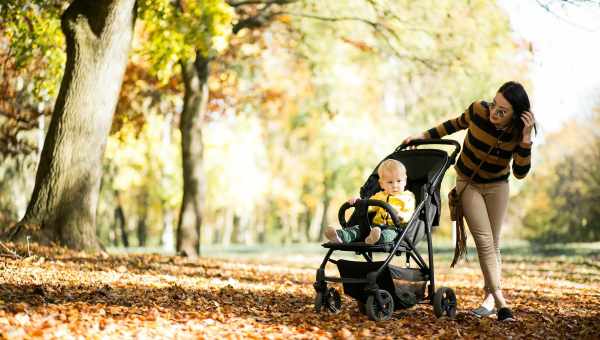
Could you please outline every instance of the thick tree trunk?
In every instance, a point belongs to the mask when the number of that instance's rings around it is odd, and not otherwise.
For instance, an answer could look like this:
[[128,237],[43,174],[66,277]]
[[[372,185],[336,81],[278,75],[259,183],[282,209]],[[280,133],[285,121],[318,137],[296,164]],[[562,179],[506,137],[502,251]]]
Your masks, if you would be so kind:
[[69,248],[92,251],[100,250],[95,231],[96,212],[102,168],[101,163],[124,73],[133,32],[136,11],[135,0],[101,0],[96,1],[74,0],[62,16],[62,29],[66,39],[67,62],[59,93],[46,137],[37,171],[35,186],[25,216],[9,236],[20,241],[30,234],[33,240],[43,243],[56,242]]
[[202,131],[204,115],[208,98],[208,60],[198,52],[194,61],[180,61],[185,86],[184,105],[180,121],[180,129],[182,141],[182,156],[184,185],[182,202],[177,229],[177,251],[187,256],[195,257],[199,254],[200,246],[200,233],[202,221],[202,207],[204,203],[204,194],[205,186],[203,168],[203,152]]

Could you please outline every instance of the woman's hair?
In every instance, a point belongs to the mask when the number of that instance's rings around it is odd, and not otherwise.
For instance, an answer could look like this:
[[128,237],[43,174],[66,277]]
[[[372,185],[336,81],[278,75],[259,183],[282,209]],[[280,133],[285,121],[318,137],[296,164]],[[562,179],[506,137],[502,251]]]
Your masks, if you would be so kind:
[[[510,81],[505,83],[499,88],[497,92],[502,94],[506,100],[510,103],[513,109],[513,122],[514,130],[520,140],[524,125],[523,121],[520,119],[525,111],[530,111],[530,103],[528,95],[524,88],[520,83],[514,81]],[[534,130],[537,132],[537,129],[534,123]]]
[[399,161],[394,159],[385,159],[379,166],[377,170],[378,175],[380,178],[382,177],[384,172],[388,172],[396,170],[397,171],[401,171],[406,172],[405,166]]

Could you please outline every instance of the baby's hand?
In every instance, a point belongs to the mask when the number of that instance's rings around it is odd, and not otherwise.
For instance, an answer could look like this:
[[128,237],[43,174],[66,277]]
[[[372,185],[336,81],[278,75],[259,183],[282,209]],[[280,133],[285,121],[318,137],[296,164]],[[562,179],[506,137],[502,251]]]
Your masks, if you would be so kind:
[[349,199],[348,200],[347,202],[352,205],[353,205],[357,202],[356,201],[360,199],[361,198],[355,197],[353,197]]

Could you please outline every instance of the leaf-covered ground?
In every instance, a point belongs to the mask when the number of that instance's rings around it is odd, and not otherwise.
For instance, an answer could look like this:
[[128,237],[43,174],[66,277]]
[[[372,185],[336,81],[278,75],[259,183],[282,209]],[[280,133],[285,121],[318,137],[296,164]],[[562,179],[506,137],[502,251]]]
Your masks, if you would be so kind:
[[9,245],[20,255],[18,259],[5,250],[0,258],[0,335],[7,339],[32,338],[192,338],[206,339],[351,338],[440,338],[444,339],[492,337],[497,338],[597,338],[600,333],[600,291],[598,258],[588,261],[573,261],[567,258],[516,258],[504,257],[504,287],[518,320],[514,322],[498,322],[495,318],[477,319],[467,314],[470,309],[477,307],[482,294],[479,270],[476,260],[449,271],[447,262],[441,260],[436,271],[438,284],[455,288],[459,301],[459,313],[455,319],[436,319],[430,305],[422,304],[407,310],[396,311],[390,321],[374,322],[358,312],[355,301],[343,296],[343,311],[339,314],[316,314],[313,307],[314,291],[312,287],[316,268],[322,259],[320,255],[285,257],[257,260],[222,259],[206,258],[190,261],[183,258],[154,255],[89,255],[53,248],[36,247],[29,250]]

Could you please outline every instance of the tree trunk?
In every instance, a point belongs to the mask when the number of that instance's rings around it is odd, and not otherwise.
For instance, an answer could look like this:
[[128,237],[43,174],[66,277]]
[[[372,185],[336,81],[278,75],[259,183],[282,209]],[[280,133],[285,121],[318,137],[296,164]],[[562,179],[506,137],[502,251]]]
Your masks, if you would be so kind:
[[140,217],[137,223],[137,227],[138,245],[140,247],[145,247],[146,243],[147,235],[147,230],[146,215]]
[[221,244],[224,246],[229,246],[231,243],[234,227],[234,223],[235,215],[232,209],[226,207],[224,211],[224,219],[223,217],[224,222],[222,226],[222,233]]
[[46,244],[55,242],[73,249],[96,251],[100,249],[95,230],[96,213],[102,169],[101,162],[124,74],[135,21],[135,0],[110,0],[96,1],[74,0],[64,13],[61,19],[63,33],[65,34],[67,59],[63,78],[39,162],[34,190],[25,215],[9,236],[18,241],[31,234],[33,240]]
[[200,244],[200,233],[202,221],[202,208],[204,201],[203,149],[202,134],[203,120],[208,98],[208,59],[197,53],[194,61],[181,61],[182,74],[185,86],[184,105],[180,120],[180,129],[182,141],[183,185],[183,196],[177,230],[177,251],[189,257],[195,257],[199,254]]
[[138,217],[137,226],[137,231],[138,247],[145,247],[148,233],[148,228],[147,224],[148,212],[149,201],[148,192],[143,191],[140,198],[141,204],[141,210]]
[[324,209],[325,204],[321,201],[319,201],[316,206],[314,210],[310,219],[310,223],[308,235],[310,241],[320,241],[322,236],[320,235],[322,225]]
[[[122,206],[120,192],[116,189],[115,194],[117,205],[115,211],[115,226],[119,226],[121,237],[123,247],[129,247],[129,243],[127,231],[127,226],[124,211]],[[117,228],[114,229],[117,230]]]
[[329,199],[326,194],[325,197],[323,201],[323,206],[321,222],[321,226],[319,231],[319,235],[323,235],[328,223],[327,217],[329,212],[330,203],[330,199]]

